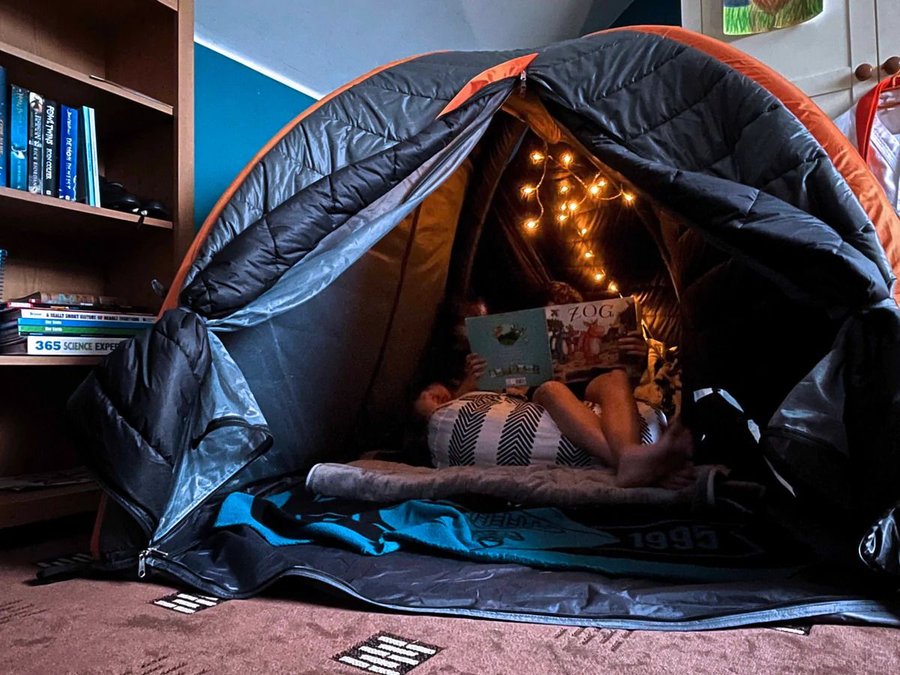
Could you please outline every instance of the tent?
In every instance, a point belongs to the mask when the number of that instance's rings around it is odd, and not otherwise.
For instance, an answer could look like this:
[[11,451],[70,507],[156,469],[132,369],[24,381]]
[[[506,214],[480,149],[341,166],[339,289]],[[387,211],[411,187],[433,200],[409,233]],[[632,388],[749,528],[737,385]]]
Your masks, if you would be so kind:
[[[630,628],[698,629],[805,619],[898,624],[895,590],[900,569],[900,321],[893,278],[900,267],[900,224],[864,164],[826,117],[801,92],[765,66],[725,45],[677,28],[641,27],[599,33],[532,51],[432,53],[386,65],[341,88],[299,116],[264,147],[218,202],[185,258],[154,329],[121,345],[77,390],[69,404],[84,452],[108,497],[95,538],[99,569],[161,574],[220,597],[248,597],[284,577],[303,578],[375,607],[404,611]],[[522,202],[509,186],[534,148],[571,148],[596,171],[636,198],[633,205],[609,204],[621,227],[597,218],[606,264],[625,291],[640,293],[652,329],[680,344],[686,405],[700,420],[705,391],[731,407],[736,426],[712,433],[740,461],[763,463],[768,497],[733,539],[739,557],[760,552],[751,530],[774,534],[760,573],[667,579],[666,575],[549,569],[509,560],[472,560],[411,547],[377,557],[321,540],[287,544],[245,526],[215,526],[226,497],[246,494],[251,513],[285,505],[265,496],[302,493],[303,476],[315,462],[348,460],[361,451],[395,444],[443,298],[481,284],[501,299],[534,292],[545,272],[535,240],[521,234]],[[669,552],[688,549],[679,569],[703,568],[703,550],[671,539]],[[643,514],[610,512],[602,517],[646,528]],[[555,274],[575,275],[559,257]]]

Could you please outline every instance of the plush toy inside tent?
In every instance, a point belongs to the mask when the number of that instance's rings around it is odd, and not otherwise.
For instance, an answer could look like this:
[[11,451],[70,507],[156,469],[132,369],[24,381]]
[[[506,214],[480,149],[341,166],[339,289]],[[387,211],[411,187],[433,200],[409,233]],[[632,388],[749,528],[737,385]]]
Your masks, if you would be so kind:
[[[888,592],[897,582],[896,509],[900,317],[892,295],[897,225],[820,112],[795,105],[778,77],[760,85],[760,65],[677,30],[600,33],[530,53],[447,53],[422,56],[377,71],[330,97],[274,138],[224,196],[194,243],[155,329],[123,346],[89,377],[70,402],[86,454],[110,497],[95,540],[105,568],[161,573],[221,597],[247,597],[290,575],[321,584],[373,606],[397,610],[634,628],[705,628],[802,618],[897,623]],[[416,463],[412,401],[429,376],[428,365],[441,361],[442,311],[453,299],[481,297],[494,312],[540,306],[551,282],[566,282],[589,299],[636,295],[644,329],[672,368],[703,472],[683,491],[591,483],[602,471],[563,467],[497,466],[448,474]],[[493,400],[480,400],[466,414],[487,419]],[[382,464],[345,464],[373,452]]]

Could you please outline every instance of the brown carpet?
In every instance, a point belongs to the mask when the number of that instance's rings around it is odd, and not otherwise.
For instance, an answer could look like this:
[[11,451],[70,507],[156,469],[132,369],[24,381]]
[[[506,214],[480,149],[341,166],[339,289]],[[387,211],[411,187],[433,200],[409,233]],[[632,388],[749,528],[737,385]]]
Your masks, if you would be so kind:
[[769,629],[747,629],[712,632],[676,633],[610,630],[373,613],[315,596],[298,584],[283,584],[261,599],[225,602],[188,616],[150,603],[175,592],[175,588],[147,583],[74,580],[43,586],[28,585],[40,560],[84,550],[84,536],[73,536],[66,540],[26,542],[0,552],[0,673],[106,673],[144,675],[197,675],[201,673],[327,673],[360,674],[364,671],[331,659],[382,632],[409,642],[440,647],[438,652],[411,670],[413,675],[458,674],[645,673],[900,673],[900,630],[836,626],[815,626],[809,635],[796,635]]

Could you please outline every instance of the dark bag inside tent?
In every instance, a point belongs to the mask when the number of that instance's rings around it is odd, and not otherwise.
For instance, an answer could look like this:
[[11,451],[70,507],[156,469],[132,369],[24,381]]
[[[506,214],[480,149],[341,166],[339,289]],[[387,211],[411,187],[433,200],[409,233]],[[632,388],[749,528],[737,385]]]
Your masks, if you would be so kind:
[[[900,232],[896,217],[859,189],[872,179],[844,167],[853,159],[827,152],[811,127],[831,124],[819,111],[807,109],[802,120],[774,94],[736,68],[756,63],[674,29],[607,32],[527,52],[432,54],[381,69],[329,97],[279,134],[238,179],[201,230],[155,328],[124,344],[90,375],[69,402],[85,455],[108,495],[97,534],[98,569],[162,573],[218,597],[248,597],[286,576],[308,579],[376,607],[407,611],[629,628],[699,629],[804,619],[897,624],[900,383],[900,325],[885,241]],[[596,298],[618,291],[639,296],[649,333],[680,350],[684,415],[698,442],[696,462],[733,466],[728,480],[709,476],[709,499],[698,502],[547,509],[461,493],[453,499],[382,503],[346,498],[324,500],[308,493],[304,480],[314,463],[351,461],[364,452],[410,461],[409,408],[442,330],[439,315],[445,299],[478,293],[497,309],[536,306],[549,280],[564,280]],[[544,156],[542,179],[557,184],[568,151],[597,188],[596,200],[564,220],[553,203],[536,207],[519,188],[535,176],[534,151]],[[435,546],[408,530],[369,550],[393,523],[424,512],[458,539]],[[496,544],[539,539],[538,549]],[[581,539],[553,539],[567,528]]]

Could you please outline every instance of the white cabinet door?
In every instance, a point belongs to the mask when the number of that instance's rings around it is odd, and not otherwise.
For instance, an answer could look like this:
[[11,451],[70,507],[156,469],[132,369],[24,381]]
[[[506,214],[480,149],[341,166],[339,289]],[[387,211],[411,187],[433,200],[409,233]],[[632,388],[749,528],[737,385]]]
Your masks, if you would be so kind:
[[[686,27],[727,42],[762,61],[791,80],[833,117],[845,110],[877,81],[878,75],[873,68],[873,79],[861,82],[855,78],[854,71],[860,64],[867,63],[877,68],[879,64],[877,44],[876,0],[825,0],[823,13],[810,21],[791,27],[765,33],[740,37],[723,35],[722,0],[682,0],[683,23]],[[900,13],[900,0],[878,0],[883,4],[893,6],[892,14]]]
[[[879,64],[883,64],[892,57],[900,57],[900,0],[877,0],[878,59]],[[893,74],[882,69],[879,74],[881,78]]]

